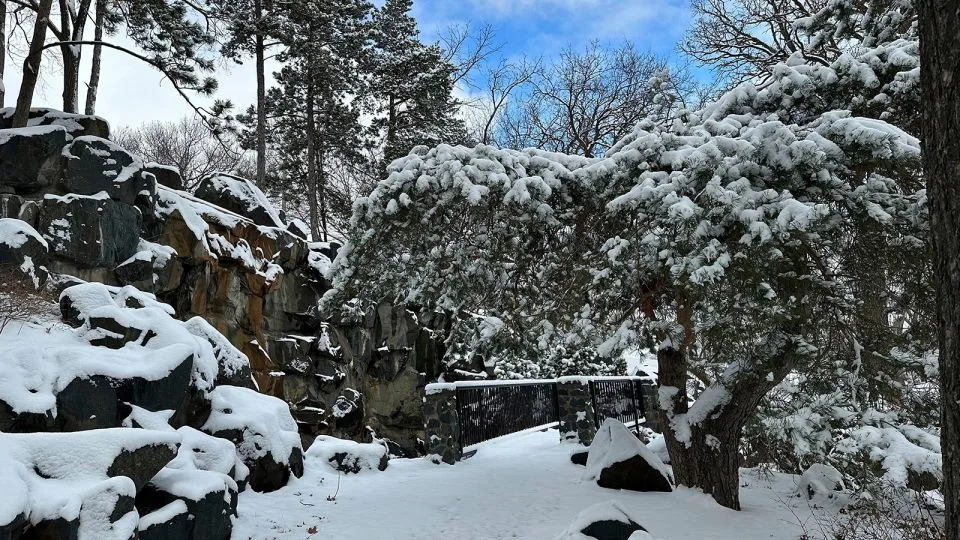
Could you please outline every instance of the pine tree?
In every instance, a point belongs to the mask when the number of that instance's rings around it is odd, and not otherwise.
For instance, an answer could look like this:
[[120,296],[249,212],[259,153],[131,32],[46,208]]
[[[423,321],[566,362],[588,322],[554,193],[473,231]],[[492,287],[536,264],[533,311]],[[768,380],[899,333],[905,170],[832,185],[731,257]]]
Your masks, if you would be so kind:
[[270,89],[266,101],[267,118],[271,121],[269,140],[277,150],[280,175],[268,190],[279,192],[284,200],[302,201],[307,206],[311,233],[314,240],[326,240],[329,232],[327,181],[330,170],[345,162],[359,161],[362,146],[358,104],[354,97],[362,92],[359,68],[366,44],[369,4],[361,0],[316,0],[292,4],[286,12],[279,31],[286,49],[280,58],[286,65],[275,75],[280,86]]
[[419,40],[419,33],[415,19],[411,16],[412,0],[387,0],[385,4],[375,15],[372,28],[374,50],[369,59],[369,69],[371,76],[371,95],[377,117],[372,126],[382,135],[385,163],[406,154],[416,145],[434,145],[440,142],[459,143],[466,139],[465,125],[456,117],[458,102],[452,97],[454,66],[445,59],[439,45],[426,45]]

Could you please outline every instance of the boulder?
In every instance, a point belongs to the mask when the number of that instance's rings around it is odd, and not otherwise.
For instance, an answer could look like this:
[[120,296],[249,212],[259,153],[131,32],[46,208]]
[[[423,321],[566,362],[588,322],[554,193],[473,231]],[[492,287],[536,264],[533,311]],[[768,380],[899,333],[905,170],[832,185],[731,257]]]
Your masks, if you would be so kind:
[[66,193],[85,195],[92,195],[105,191],[111,199],[130,205],[136,204],[139,199],[155,200],[156,194],[156,179],[153,174],[145,173],[142,162],[131,154],[111,141],[91,136],[85,136],[77,138],[63,149],[61,156],[61,168],[58,186]]
[[280,399],[262,394],[252,389],[227,386],[218,386],[210,392],[212,409],[208,419],[201,429],[206,433],[233,441],[243,462],[250,470],[249,484],[255,491],[273,491],[285,486],[291,474],[299,478],[303,473],[303,459],[301,443],[296,424],[291,415],[287,404]]
[[103,194],[91,196],[71,195],[61,197],[50,195],[46,196],[39,221],[39,230],[49,245],[51,253],[72,261],[82,268],[112,268],[133,256],[139,243],[142,219],[140,211],[132,206],[116,202]]
[[251,182],[239,177],[222,173],[217,173],[202,179],[195,191],[195,196],[203,200],[231,211],[248,218],[258,225],[282,228],[286,227],[278,213],[262,191]]
[[[106,120],[98,116],[68,113],[54,109],[42,107],[30,108],[27,127],[48,126],[58,126],[64,129],[72,137],[88,135],[108,139],[110,134],[109,125]],[[12,107],[0,109],[0,129],[10,128],[15,109]]]
[[358,473],[365,470],[385,471],[389,462],[389,453],[386,445],[374,443],[359,443],[354,441],[338,439],[330,436],[318,436],[306,452],[307,459],[314,459],[340,472],[347,473]]
[[658,491],[667,492],[672,491],[672,481],[669,471],[659,458],[651,451],[622,423],[615,419],[608,418],[603,423],[590,446],[586,465],[587,469],[586,475],[588,479],[597,481],[598,486],[613,489],[626,489],[636,491]]
[[572,463],[578,465],[582,466],[586,466],[588,458],[588,451],[582,451],[571,454],[570,458]]
[[[137,495],[136,506],[141,515],[154,516],[146,521],[144,529],[154,529],[149,533],[154,538],[196,540],[229,540],[232,529],[232,516],[236,516],[238,488],[235,482],[227,475],[211,471],[168,468],[161,470]],[[186,524],[179,516],[186,514]]]
[[25,222],[18,219],[6,218],[0,218],[0,267],[9,266],[16,266],[33,280],[34,285],[38,287],[46,281],[47,275],[46,266],[48,262],[48,244],[36,230]]
[[825,464],[812,464],[801,476],[797,486],[797,496],[812,500],[823,502],[836,499],[845,488],[842,474],[835,467]]
[[68,142],[68,135],[65,129],[59,126],[44,126],[1,130],[0,135],[0,186],[6,186],[19,193],[32,193],[51,185],[56,176],[61,152]]
[[557,536],[555,540],[653,540],[652,536],[628,513],[620,503],[613,501],[608,501],[593,505],[580,512],[564,532]]
[[7,493],[0,517],[0,531],[21,528],[23,538],[45,538],[125,540],[134,536],[139,518],[133,504],[138,486],[157,473],[174,454],[180,439],[177,434],[119,428],[69,433],[0,434],[0,478]]
[[176,252],[172,248],[141,239],[137,247],[137,252],[131,257],[116,267],[114,271],[119,281],[125,285],[130,285],[144,291],[159,293],[169,292],[179,287],[183,276],[183,269]]
[[174,190],[183,190],[184,186],[181,174],[177,167],[150,162],[145,164],[144,168],[146,172],[152,173],[155,177],[158,184]]

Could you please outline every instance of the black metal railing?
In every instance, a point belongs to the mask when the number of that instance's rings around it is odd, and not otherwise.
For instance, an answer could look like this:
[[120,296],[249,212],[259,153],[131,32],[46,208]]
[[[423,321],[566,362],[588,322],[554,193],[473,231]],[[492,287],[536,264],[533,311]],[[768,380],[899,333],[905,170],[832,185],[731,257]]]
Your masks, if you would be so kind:
[[[546,426],[559,422],[559,407],[556,380],[536,380],[518,383],[500,382],[458,384],[456,389],[461,448],[508,434],[539,426]],[[639,426],[644,417],[642,381],[635,377],[603,377],[590,380],[590,389],[597,428],[607,418],[615,418],[626,424]]]
[[643,417],[642,397],[639,380],[631,379],[605,379],[594,379],[590,381],[591,392],[595,414],[594,418],[598,429],[606,418],[614,418],[628,425],[639,426],[640,422]]
[[558,416],[557,390],[555,381],[538,381],[519,384],[468,385],[457,388],[457,399],[461,438],[461,446],[467,446],[497,437],[530,428],[557,422]]

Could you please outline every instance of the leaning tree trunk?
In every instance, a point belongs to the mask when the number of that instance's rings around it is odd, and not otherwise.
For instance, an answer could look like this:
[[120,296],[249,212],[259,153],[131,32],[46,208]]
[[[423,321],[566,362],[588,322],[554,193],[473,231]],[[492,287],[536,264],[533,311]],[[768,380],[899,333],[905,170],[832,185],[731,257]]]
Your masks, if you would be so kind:
[[[763,397],[786,377],[793,365],[793,354],[786,349],[770,363],[761,363],[753,369],[743,370],[731,378],[715,382],[704,391],[692,407],[688,406],[686,387],[688,367],[683,345],[662,346],[658,351],[660,410],[660,420],[675,479],[678,484],[699,488],[711,496],[721,505],[740,511],[739,492],[740,441],[744,425],[754,413]],[[728,400],[712,399],[719,394],[731,396]],[[703,420],[691,421],[691,415]]]
[[97,0],[95,21],[94,40],[98,43],[94,45],[91,62],[91,72],[87,88],[85,108],[85,114],[91,115],[95,114],[97,96],[98,92],[101,70],[102,45],[100,43],[103,37],[105,13],[107,6],[107,0]]
[[22,81],[12,122],[12,127],[25,127],[28,120],[34,92],[39,77],[42,54],[42,48],[45,42],[51,7],[53,0],[40,0],[36,13],[36,19],[28,53],[24,61]]
[[758,358],[735,373],[721,377],[710,385],[691,406],[686,392],[689,369],[687,353],[695,341],[693,306],[688,299],[679,302],[677,310],[678,332],[672,337],[661,336],[658,352],[659,405],[660,423],[677,484],[700,488],[725,507],[740,511],[739,490],[740,440],[744,426],[766,394],[784,379],[795,364],[796,359],[788,333],[781,327],[767,336],[770,344],[776,338],[781,346],[777,353]]
[[931,231],[939,329],[939,357],[941,392],[941,435],[943,470],[942,492],[945,500],[946,538],[952,540],[960,538],[960,434],[960,302],[960,140],[957,136],[960,131],[960,31],[960,5],[954,0],[918,0],[921,61],[921,108],[923,116],[922,142],[924,171],[930,204]]

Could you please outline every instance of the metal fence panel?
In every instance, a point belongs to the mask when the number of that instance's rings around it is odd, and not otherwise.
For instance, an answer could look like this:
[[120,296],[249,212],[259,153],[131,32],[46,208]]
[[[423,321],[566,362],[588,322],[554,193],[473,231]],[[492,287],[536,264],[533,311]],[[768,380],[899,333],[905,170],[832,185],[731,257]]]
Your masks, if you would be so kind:
[[[559,416],[556,381],[549,380],[517,384],[507,383],[473,384],[456,387],[461,444],[464,447],[526,429],[558,422]],[[638,426],[644,415],[643,398],[639,379],[625,378],[598,378],[590,381],[590,385],[597,428],[607,418],[615,418],[626,424],[633,423]]]

